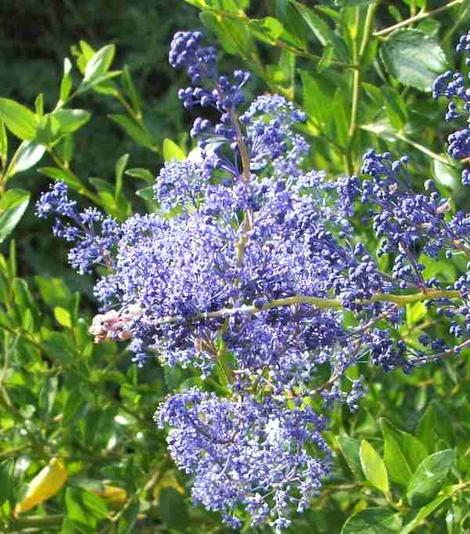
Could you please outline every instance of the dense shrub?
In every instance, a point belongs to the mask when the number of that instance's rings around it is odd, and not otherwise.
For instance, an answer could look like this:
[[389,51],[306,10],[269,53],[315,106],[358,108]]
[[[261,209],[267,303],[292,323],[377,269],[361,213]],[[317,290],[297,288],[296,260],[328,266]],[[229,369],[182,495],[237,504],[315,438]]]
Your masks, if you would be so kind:
[[[51,3],[37,15],[52,20],[61,7],[75,16],[50,42],[55,47],[78,30],[92,37],[96,32],[118,43],[95,48],[84,39],[72,48],[73,61],[66,59],[60,81],[31,107],[20,83],[0,100],[1,211],[0,312],[3,368],[0,377],[0,517],[5,531],[72,532],[182,532],[287,530],[294,532],[463,532],[468,526],[467,400],[469,304],[468,128],[466,2],[456,0],[445,5],[407,1],[388,8],[375,1],[340,0],[312,6],[293,0],[279,0],[271,6],[243,0],[190,0],[200,11],[200,23],[190,9],[168,20],[165,8],[146,11],[146,2],[127,8],[122,22],[106,9]],[[190,87],[169,87],[170,66],[158,64],[163,81],[136,59],[135,50],[147,58],[153,48],[127,34],[133,24],[144,32],[154,20],[162,23],[154,60],[167,56],[171,30],[206,26],[205,32],[177,32],[170,46],[169,64],[189,74]],[[83,284],[65,272],[65,252],[33,216],[30,198],[37,195],[33,169],[56,181],[35,206],[40,219],[54,217],[53,233],[70,244],[69,263],[89,281]],[[187,112],[177,111],[177,93]],[[18,5],[1,8],[21,15]]]

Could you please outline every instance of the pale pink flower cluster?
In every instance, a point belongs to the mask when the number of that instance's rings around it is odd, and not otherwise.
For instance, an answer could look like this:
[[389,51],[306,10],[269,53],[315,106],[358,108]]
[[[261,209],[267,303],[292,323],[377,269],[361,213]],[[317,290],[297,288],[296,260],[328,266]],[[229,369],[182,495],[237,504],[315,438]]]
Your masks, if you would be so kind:
[[132,334],[130,327],[132,323],[141,313],[141,308],[137,305],[130,305],[118,311],[112,309],[104,314],[97,314],[93,319],[92,324],[89,329],[90,334],[94,335],[94,342],[99,343],[108,340],[116,340],[121,341],[131,339]]

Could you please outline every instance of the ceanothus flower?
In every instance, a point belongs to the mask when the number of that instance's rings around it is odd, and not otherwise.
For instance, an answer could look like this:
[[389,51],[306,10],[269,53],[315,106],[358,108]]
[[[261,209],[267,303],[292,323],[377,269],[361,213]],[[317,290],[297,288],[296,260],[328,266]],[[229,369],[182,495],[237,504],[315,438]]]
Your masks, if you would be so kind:
[[[470,157],[470,129],[468,125],[470,118],[470,88],[466,83],[468,76],[458,71],[448,71],[437,77],[433,85],[433,93],[434,99],[444,95],[449,101],[448,108],[445,118],[448,121],[461,121],[465,123],[466,127],[450,134],[448,138],[448,153],[452,158],[467,164]],[[466,65],[470,65],[470,31],[466,34],[462,35],[456,48],[457,53],[464,53]],[[464,169],[462,176],[462,185],[470,185],[469,173],[468,169]]]
[[39,218],[46,218],[51,215],[55,215],[53,230],[54,235],[75,244],[69,253],[69,263],[81,274],[90,273],[94,265],[101,264],[111,268],[113,250],[120,236],[120,229],[118,223],[113,219],[105,216],[98,210],[94,208],[88,208],[80,212],[76,202],[69,199],[67,186],[62,182],[58,182],[51,187],[50,191],[42,194],[37,204],[36,212]]
[[[330,182],[324,173],[304,168],[309,146],[296,129],[306,116],[280,95],[262,95],[245,107],[242,90],[250,75],[236,70],[230,77],[218,74],[215,48],[202,46],[203,35],[198,32],[178,32],[171,45],[170,64],[187,70],[193,85],[179,92],[184,106],[211,106],[218,116],[214,122],[197,117],[191,131],[198,144],[186,160],[166,162],[156,178],[154,190],[159,212],[132,216],[120,225],[95,210],[78,211],[77,203],[68,199],[66,185],[59,183],[41,197],[37,210],[41,217],[55,214],[54,233],[75,244],[68,259],[82,273],[100,261],[109,268],[95,283],[95,295],[103,308],[89,329],[97,342],[107,339],[127,340],[138,366],[155,357],[164,366],[189,368],[212,385],[175,392],[160,407],[156,416],[159,425],[168,429],[169,451],[176,464],[193,478],[192,498],[210,510],[219,511],[227,523],[238,528],[248,513],[253,525],[268,523],[277,531],[290,525],[292,508],[300,512],[306,508],[330,470],[330,454],[321,433],[326,427],[328,409],[332,402],[344,403],[354,411],[364,391],[361,380],[349,381],[347,369],[368,360],[388,371],[401,368],[407,372],[417,365],[454,355],[470,345],[470,263],[452,284],[427,275],[422,257],[448,258],[455,254],[470,256],[470,216],[462,212],[451,214],[449,202],[438,194],[432,181],[426,181],[424,193],[414,193],[408,181],[406,155],[395,162],[390,154],[365,153],[361,177],[353,176]],[[419,346],[409,347],[400,336],[406,303],[423,302],[444,319],[456,341],[453,348],[425,333],[419,338]],[[462,77],[446,74],[435,82],[434,93],[466,100]],[[369,250],[352,224],[357,208],[379,242],[377,251]],[[452,136],[450,152],[461,160],[468,152],[468,136],[464,129]],[[388,254],[392,268],[383,271],[377,258]],[[449,108],[453,118],[468,111],[465,104]],[[459,47],[468,52],[470,39],[464,38]],[[344,321],[346,311],[355,321]]]
[[[311,498],[318,492],[322,480],[329,472],[330,454],[321,433],[326,422],[308,406],[290,410],[268,397],[260,401],[247,395],[236,400],[221,399],[214,394],[194,389],[172,396],[157,410],[156,419],[161,427],[169,426],[168,443],[170,454],[181,469],[194,477],[192,492],[194,501],[203,504],[207,509],[222,512],[224,521],[235,527],[241,527],[240,507],[249,512],[254,526],[267,521],[273,525],[276,531],[291,524],[287,517],[292,506],[301,511],[307,507]],[[319,455],[317,459],[307,453],[305,447],[307,443],[316,447]]]

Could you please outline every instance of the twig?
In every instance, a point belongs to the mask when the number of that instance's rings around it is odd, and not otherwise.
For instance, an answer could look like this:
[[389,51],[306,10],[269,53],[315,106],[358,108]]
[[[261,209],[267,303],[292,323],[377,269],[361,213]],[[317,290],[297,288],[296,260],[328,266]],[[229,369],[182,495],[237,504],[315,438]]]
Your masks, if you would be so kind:
[[[357,120],[358,116],[359,101],[361,88],[362,68],[362,61],[368,45],[371,34],[371,30],[375,11],[378,3],[374,2],[368,8],[363,31],[362,39],[360,45],[356,36],[352,42],[353,63],[356,67],[353,73],[353,84],[352,95],[351,114],[345,158],[348,175],[353,172],[353,167],[351,154],[353,145],[358,128]],[[356,18],[356,24],[355,31],[358,32],[360,10],[357,7]]]
[[380,37],[388,34],[396,30],[418,21],[422,20],[428,17],[436,15],[458,5],[463,4],[464,0],[454,0],[450,2],[450,3],[435,9],[431,11],[426,11],[424,10],[417,14],[396,24],[381,30],[373,33],[373,37]]
[[[222,318],[230,317],[239,314],[254,314],[272,309],[303,304],[323,309],[339,309],[343,308],[342,302],[338,299],[325,298],[305,295],[296,295],[273,300],[260,307],[252,305],[246,305],[235,308],[223,308],[215,311],[200,313],[189,319],[190,320],[200,320]],[[429,290],[405,295],[399,295],[384,293],[376,293],[369,299],[363,299],[357,302],[362,305],[371,304],[377,302],[388,302],[393,303],[400,307],[403,307],[408,304],[435,299],[445,299],[463,298],[460,292],[456,290]],[[161,325],[187,321],[188,320],[180,316],[170,316],[161,318],[157,323]]]

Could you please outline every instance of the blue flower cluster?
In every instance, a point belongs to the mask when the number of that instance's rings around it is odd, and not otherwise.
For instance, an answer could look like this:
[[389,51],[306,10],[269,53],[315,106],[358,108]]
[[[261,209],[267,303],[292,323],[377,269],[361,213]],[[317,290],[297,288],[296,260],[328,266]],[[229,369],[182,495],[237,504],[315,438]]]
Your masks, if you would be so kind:
[[[448,138],[448,152],[451,157],[462,162],[465,167],[462,174],[462,181],[463,185],[470,185],[470,171],[468,167],[470,156],[470,129],[467,124],[470,120],[470,88],[467,88],[466,80],[466,76],[462,73],[458,71],[448,71],[435,79],[433,86],[433,93],[434,99],[444,95],[449,101],[448,109],[445,117],[447,121],[461,121],[465,123],[465,127],[450,134]],[[465,54],[465,65],[470,66],[470,31],[461,37],[455,51]]]
[[[168,441],[169,450],[179,467],[189,474],[195,474],[193,489],[193,498],[210,510],[221,511],[226,522],[234,527],[241,527],[243,523],[232,514],[235,508],[242,506],[251,514],[253,526],[271,519],[275,530],[289,526],[289,522],[286,518],[292,505],[302,512],[320,486],[319,480],[327,474],[330,454],[321,433],[326,422],[309,407],[302,409],[286,409],[283,403],[267,397],[260,401],[248,395],[238,399],[220,399],[215,394],[193,389],[171,397],[158,412],[157,419],[160,427],[171,426]],[[323,453],[324,459],[320,460],[306,452],[306,444]]]
[[59,182],[53,186],[49,192],[43,194],[37,205],[37,215],[41,218],[46,218],[52,214],[56,215],[53,230],[54,235],[76,245],[69,251],[69,263],[81,274],[90,273],[93,267],[100,264],[111,267],[113,263],[113,251],[122,233],[118,224],[113,218],[105,218],[96,208],[89,208],[80,212],[76,202],[69,199],[67,187],[64,183]]
[[[160,213],[134,216],[120,225],[92,211],[79,212],[60,182],[40,199],[38,215],[56,214],[55,233],[75,243],[70,262],[83,272],[99,261],[109,269],[95,284],[95,293],[104,308],[90,329],[97,342],[106,339],[131,340],[130,347],[139,365],[155,354],[162,365],[190,367],[213,385],[177,391],[161,405],[155,417],[161,427],[169,427],[168,448],[177,465],[193,477],[193,499],[211,510],[220,511],[227,523],[238,528],[249,514],[254,525],[269,522],[277,531],[289,525],[291,508],[303,511],[330,470],[330,454],[321,433],[327,422],[323,415],[331,402],[342,402],[355,410],[362,393],[362,381],[347,378],[347,369],[368,359],[387,370],[412,367],[445,356],[453,355],[470,344],[470,269],[450,286],[427,276],[422,257],[438,258],[455,254],[470,255],[470,215],[462,213],[451,214],[448,202],[437,193],[431,180],[426,183],[426,194],[415,194],[408,185],[406,157],[394,162],[389,154],[366,153],[362,167],[365,178],[349,177],[330,183],[322,173],[305,169],[304,159],[309,147],[296,128],[306,117],[280,95],[263,95],[243,109],[242,87],[250,77],[238,71],[231,77],[218,76],[214,48],[202,46],[201,33],[176,33],[170,52],[170,63],[189,72],[193,86],[179,93],[185,105],[211,106],[220,113],[216,124],[197,118],[192,131],[199,144],[185,161],[168,161],[158,175],[154,190]],[[420,339],[421,349],[408,347],[399,335],[405,304],[424,301],[447,319],[456,347],[448,347],[425,333]],[[379,242],[377,256],[362,243],[350,220],[358,209]],[[390,257],[392,267],[386,271],[378,266],[382,255]],[[356,320],[345,321],[345,312]]]

